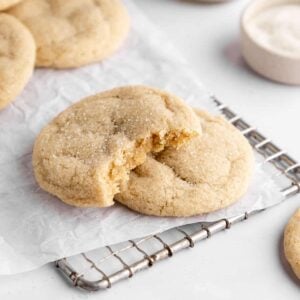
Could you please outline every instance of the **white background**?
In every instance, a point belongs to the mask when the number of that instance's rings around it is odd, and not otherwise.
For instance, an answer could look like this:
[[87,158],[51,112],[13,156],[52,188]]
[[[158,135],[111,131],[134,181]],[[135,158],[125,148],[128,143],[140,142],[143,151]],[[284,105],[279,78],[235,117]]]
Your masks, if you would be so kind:
[[[159,299],[170,300],[187,298],[188,299],[261,299],[267,298],[297,300],[300,294],[300,284],[290,271],[282,255],[282,235],[284,227],[289,218],[300,204],[299,196],[234,227],[229,231],[221,233],[201,243],[193,249],[184,251],[171,259],[157,265],[150,270],[137,274],[133,279],[125,281],[104,292],[86,293],[69,286],[51,264],[33,272],[7,277],[0,277],[0,299],[6,300],[15,299],[57,299]],[[300,121],[300,88],[273,83],[258,76],[246,67],[241,58],[239,47],[239,21],[241,12],[248,1],[238,0],[222,4],[204,4],[180,0],[133,0],[155,24],[160,27],[186,58],[201,81],[223,101],[290,153],[300,161],[300,141],[299,137]]]

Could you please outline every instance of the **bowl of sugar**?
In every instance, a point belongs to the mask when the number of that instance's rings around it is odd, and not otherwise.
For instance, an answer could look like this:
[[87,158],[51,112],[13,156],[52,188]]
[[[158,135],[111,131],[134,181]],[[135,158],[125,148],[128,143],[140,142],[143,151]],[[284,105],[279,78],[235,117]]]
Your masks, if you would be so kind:
[[255,71],[261,75],[275,81],[286,84],[296,85],[300,85],[300,0],[257,0],[251,2],[242,14],[241,23],[241,44],[243,57],[249,66]]

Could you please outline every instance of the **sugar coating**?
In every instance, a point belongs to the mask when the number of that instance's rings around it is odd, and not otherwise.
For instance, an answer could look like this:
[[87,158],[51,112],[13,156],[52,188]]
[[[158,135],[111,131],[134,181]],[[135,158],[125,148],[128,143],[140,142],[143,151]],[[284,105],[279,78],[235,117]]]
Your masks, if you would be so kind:
[[19,95],[31,76],[33,71],[35,59],[35,44],[32,36],[26,27],[18,20],[12,16],[0,12],[0,109],[5,107]]
[[115,198],[120,202],[132,209],[144,214],[160,216],[174,216],[183,217],[212,212],[225,207],[235,202],[246,192],[251,176],[254,162],[252,149],[248,142],[238,130],[221,117],[214,117],[202,111],[196,111],[202,123],[203,134],[185,144],[179,149],[167,148],[157,155],[149,156],[144,164],[131,171],[128,183]]
[[14,5],[15,5],[20,2],[22,1],[20,0],[0,0],[0,11],[2,11],[11,7]]
[[288,261],[296,275],[300,280],[300,209],[298,209],[291,219],[286,227],[284,235],[284,247],[285,255]]
[[292,57],[300,58],[300,4],[295,3],[293,4],[288,4],[276,5],[266,8],[248,21],[247,26],[247,30],[254,40],[263,46],[272,51],[282,55],[286,55]]
[[127,184],[129,171],[145,161],[147,152],[158,152],[163,150],[165,146],[177,147],[189,139],[201,133],[201,125],[195,113],[179,99],[174,96],[156,89],[140,86],[133,86],[114,89],[85,99],[73,105],[60,114],[42,130],[35,143],[33,154],[33,165],[36,179],[42,188],[69,204],[82,207],[103,207],[113,205],[113,197],[118,192],[121,185]]
[[31,31],[36,41],[37,47],[37,56],[36,65],[42,67],[66,68],[77,67],[94,62],[102,60],[109,56],[119,48],[127,35],[129,30],[129,17],[127,12],[120,0],[25,0],[8,11],[21,20]]

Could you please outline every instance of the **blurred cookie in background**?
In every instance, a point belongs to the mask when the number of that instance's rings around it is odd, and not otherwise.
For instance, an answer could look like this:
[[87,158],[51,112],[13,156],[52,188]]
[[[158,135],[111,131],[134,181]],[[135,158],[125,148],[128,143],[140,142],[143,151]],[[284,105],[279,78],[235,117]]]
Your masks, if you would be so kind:
[[121,45],[125,39],[128,33],[130,25],[129,16],[125,7],[120,0],[28,0],[24,0],[18,5],[9,10],[8,12],[18,18],[27,26],[34,36],[37,46],[37,51],[36,66],[40,67],[69,68],[78,67],[105,59],[114,53]]
[[35,57],[36,49],[34,40],[28,29],[16,18],[8,14],[0,13],[0,109],[5,107],[19,95],[30,78],[33,72],[35,61]]
[[284,235],[284,250],[286,258],[293,270],[297,277],[300,279],[300,209],[298,209],[294,215],[293,215],[288,224],[286,227]]

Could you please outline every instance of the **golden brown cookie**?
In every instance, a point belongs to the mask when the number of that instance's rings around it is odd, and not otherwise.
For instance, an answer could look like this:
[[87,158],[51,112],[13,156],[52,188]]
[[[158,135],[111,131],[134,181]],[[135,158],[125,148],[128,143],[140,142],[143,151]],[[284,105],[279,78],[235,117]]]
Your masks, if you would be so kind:
[[285,255],[294,272],[299,279],[300,279],[300,209],[298,209],[291,219],[286,227],[284,235],[284,249]]
[[11,7],[19,3],[20,2],[22,1],[20,0],[0,0],[0,11],[2,11]]
[[35,39],[37,46],[37,56],[36,65],[42,67],[66,68],[77,67],[102,60],[108,57],[120,47],[128,33],[129,29],[129,17],[125,8],[120,0],[23,0],[20,4],[12,8],[9,12],[21,20],[31,31]]
[[32,36],[26,27],[18,20],[12,16],[0,12],[0,109],[5,107],[19,95],[31,76],[34,68],[35,56],[35,44]]
[[119,192],[120,186],[127,183],[129,171],[145,161],[147,152],[160,152],[167,146],[176,147],[201,133],[201,125],[196,114],[177,97],[156,89],[140,86],[132,86],[113,89],[87,98],[71,106],[59,115],[42,130],[35,143],[33,154],[33,163],[36,179],[42,188],[69,204],[82,207],[103,207],[112,205],[114,195]]
[[214,117],[202,111],[197,111],[199,117],[202,122],[203,135],[191,140],[179,149],[168,148],[159,154],[148,157],[145,163],[131,171],[128,186],[122,186],[121,192],[115,196],[117,201],[138,212],[150,215],[163,216],[191,216],[211,212],[225,207],[235,202],[246,192],[251,176],[254,161],[252,149],[248,142],[238,130],[221,117]]

